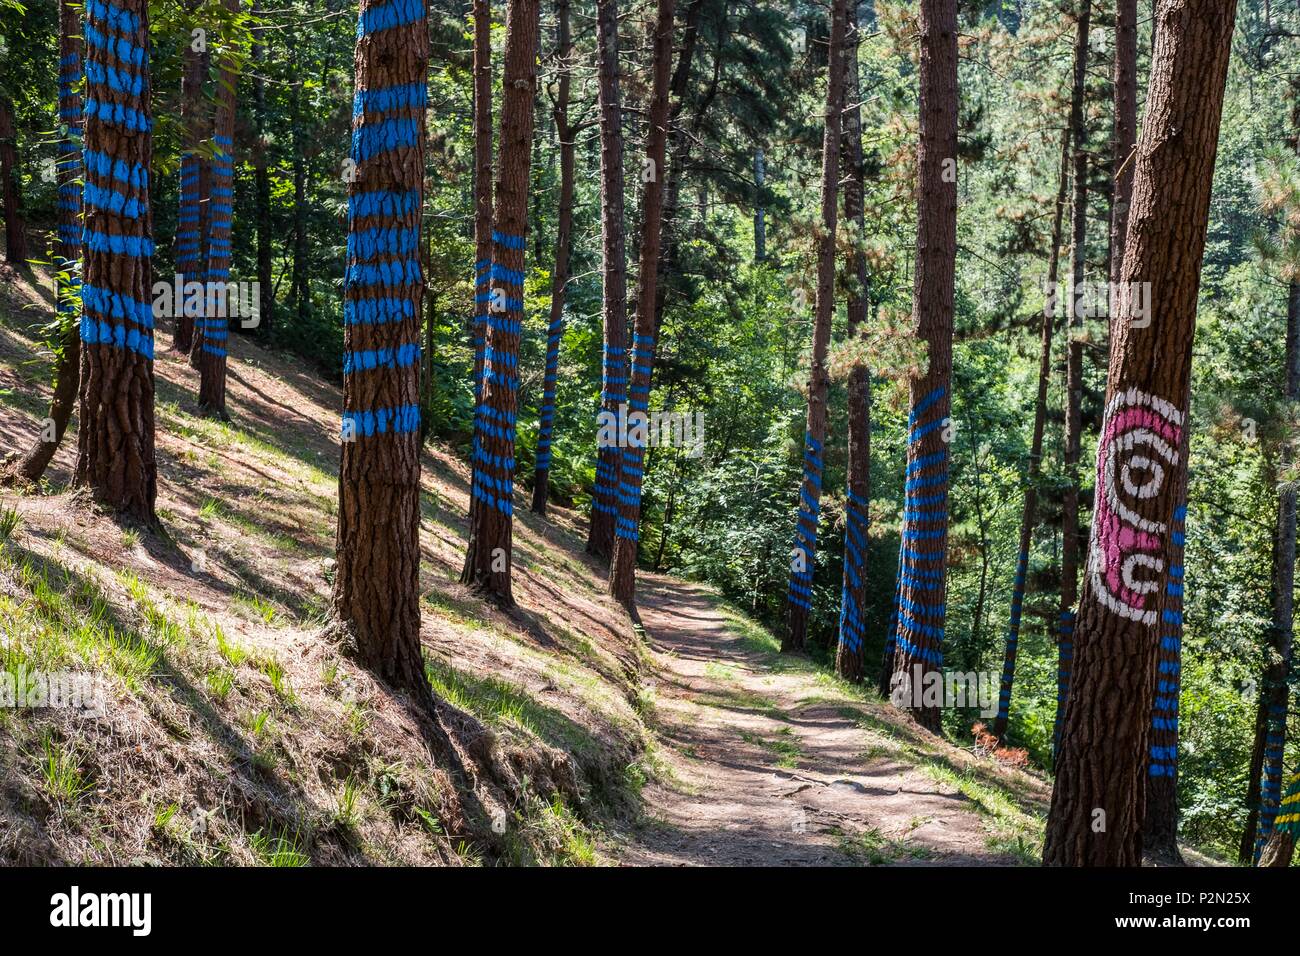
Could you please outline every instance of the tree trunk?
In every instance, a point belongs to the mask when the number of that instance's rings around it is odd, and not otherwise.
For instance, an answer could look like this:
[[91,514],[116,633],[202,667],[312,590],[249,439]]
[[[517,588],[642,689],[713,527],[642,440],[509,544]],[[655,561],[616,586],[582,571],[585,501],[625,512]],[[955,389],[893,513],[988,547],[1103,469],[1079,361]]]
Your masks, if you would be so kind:
[[[1282,794],[1283,760],[1289,705],[1289,681],[1293,655],[1294,579],[1297,545],[1297,494],[1293,482],[1283,482],[1279,491],[1275,526],[1272,595],[1272,629],[1258,702],[1256,726],[1247,798],[1248,815],[1241,845],[1241,861],[1258,860],[1273,828]],[[1288,293],[1284,397],[1289,404],[1300,400],[1300,283],[1290,283]],[[1284,443],[1280,454],[1279,471],[1288,471],[1293,457],[1291,448]]]
[[[1147,802],[1143,835],[1144,854],[1148,860],[1159,865],[1184,865],[1178,846],[1178,804],[1177,795],[1181,646],[1185,600],[1184,555],[1187,483],[1187,473],[1185,469],[1170,532],[1172,546],[1168,581],[1164,584],[1166,597],[1161,615],[1155,692],[1152,705],[1147,787]],[[1189,450],[1189,428],[1185,427],[1180,455],[1185,461]]]
[[794,544],[792,549],[787,600],[788,626],[781,645],[784,652],[804,648],[813,598],[812,585],[815,568],[823,473],[823,454],[828,422],[829,372],[826,364],[834,312],[835,263],[841,131],[843,120],[845,77],[842,61],[844,55],[847,0],[834,0],[831,7],[827,95],[825,100],[820,228],[817,237],[817,273],[802,478]]
[[[1001,677],[998,711],[991,731],[1000,740],[1006,736],[1013,690],[1019,637],[1032,537],[1036,521],[1037,499],[1051,370],[1051,355],[1058,294],[1059,258],[1069,178],[1071,133],[1068,128],[1062,132],[1060,165],[1049,256],[1046,296],[1041,325],[1039,373],[1030,450],[1008,629],[1004,650],[1004,664]],[[1058,724],[1064,686],[1068,689],[1067,664],[1070,645],[1069,621],[1063,616],[1058,631]]]
[[511,582],[514,459],[518,397],[518,355],[523,312],[524,252],[526,247],[530,157],[533,133],[539,12],[537,0],[510,0],[507,11],[499,153],[494,190],[490,307],[486,322],[482,399],[480,405],[485,441],[476,451],[479,466],[472,493],[481,503],[477,522],[473,522],[463,575],[474,587],[495,597],[502,605],[513,605]]
[[1079,556],[1081,547],[1079,517],[1079,465],[1081,452],[1083,369],[1083,323],[1079,302],[1085,280],[1087,224],[1087,166],[1086,77],[1091,9],[1091,0],[1082,0],[1076,24],[1073,83],[1070,120],[1073,157],[1072,248],[1071,280],[1066,301],[1066,394],[1064,466],[1066,482],[1062,502],[1062,579],[1059,610],[1061,632],[1074,627],[1078,590]]
[[653,47],[653,81],[649,111],[646,154],[648,161],[642,207],[642,229],[639,252],[638,299],[632,343],[629,394],[629,446],[622,450],[622,470],[618,496],[619,507],[609,581],[609,593],[630,611],[633,607],[641,511],[641,502],[648,420],[648,402],[656,348],[655,303],[663,208],[663,174],[666,158],[670,75],[672,60],[674,0],[658,0]]
[[[1109,279],[1114,289],[1122,274],[1125,238],[1132,193],[1133,177],[1132,153],[1137,131],[1137,0],[1116,0],[1115,48],[1114,57],[1113,87],[1112,188],[1110,230]],[[1108,351],[1112,336],[1107,336]]]
[[[863,679],[864,611],[867,603],[866,559],[868,540],[870,488],[869,481],[871,388],[870,371],[863,365],[855,365],[848,375],[848,456],[842,596],[835,667],[838,675],[857,684]],[[858,58],[861,39],[856,0],[848,0],[846,14],[846,46],[843,59],[846,79],[844,125],[841,147],[844,183],[844,216],[854,230],[854,244],[849,256],[848,337],[852,341],[865,329],[870,305],[870,288],[865,251],[862,244],[865,240],[864,199],[865,189],[862,138],[860,72]]]
[[914,283],[913,327],[917,338],[927,343],[927,372],[911,377],[904,520],[895,667],[911,684],[910,710],[921,725],[937,733],[941,731],[941,709],[922,692],[942,676],[948,520],[948,446],[952,436],[949,422],[954,306],[957,200],[957,29],[956,0],[922,0],[920,11],[920,125],[917,253]]
[[[198,250],[198,260],[194,265],[195,282],[206,283],[207,275],[206,271],[210,252],[210,223],[211,219],[213,163],[209,157],[200,154],[197,159],[198,167],[198,188],[197,192],[199,245]],[[199,99],[196,114],[197,131],[196,148],[211,131],[213,120],[206,100],[203,95],[203,89],[210,72],[210,50],[205,45],[197,60],[197,95]],[[190,331],[189,364],[198,371],[202,364],[203,331],[206,325],[201,311],[206,308],[206,294],[195,299],[203,303],[197,314],[191,316],[192,327]]]
[[13,102],[6,97],[0,95],[0,178],[2,182],[5,217],[6,251],[6,261],[24,266],[28,259],[25,226],[22,208],[22,195],[18,177],[18,161],[16,125]]
[[1265,844],[1258,863],[1260,867],[1283,868],[1290,866],[1293,858],[1296,840],[1300,833],[1300,770],[1288,777],[1286,794],[1283,798],[1273,829]]
[[[195,39],[187,35],[183,55],[181,105],[182,147],[180,162],[179,204],[174,242],[175,268],[185,284],[203,281],[207,258],[207,237],[202,228],[201,200],[206,194],[201,178],[202,161],[198,152],[205,135],[206,104],[203,97],[204,73],[204,56],[202,51],[194,49]],[[189,356],[194,342],[195,316],[192,311],[177,303],[173,310],[175,324],[172,345],[174,351]],[[194,17],[199,0],[189,0],[185,8],[188,19]]]
[[[482,398],[484,358],[491,294],[493,192],[492,187],[493,142],[492,134],[491,9],[489,0],[473,0],[474,38],[474,72],[473,105],[475,171],[474,185],[475,293],[471,332],[474,359],[473,378],[475,405],[471,488],[484,481],[482,471],[489,463],[484,458],[489,437],[494,427]],[[469,539],[475,541],[484,499],[471,492],[469,507]],[[461,581],[468,584],[474,581],[474,566],[468,560],[462,570]]]
[[306,185],[307,171],[301,113],[301,98],[302,86],[300,82],[293,87],[292,101],[293,123],[292,145],[293,149],[294,207],[293,248],[291,291],[295,314],[300,327],[305,327],[309,311],[310,293],[308,270],[310,266],[306,216],[307,210]]
[[557,229],[551,292],[551,302],[535,465],[532,511],[543,516],[547,507],[560,342],[564,329],[563,314],[568,277],[574,206],[576,154],[575,129],[569,124],[569,108],[572,68],[573,44],[570,28],[570,0],[556,0],[558,78],[553,113],[560,154],[561,180]]
[[1099,442],[1094,517],[1076,636],[1074,680],[1066,712],[1043,858],[1048,865],[1137,865],[1141,862],[1151,708],[1156,686],[1158,630],[1175,555],[1171,528],[1187,462],[1180,453],[1189,398],[1191,357],[1201,265],[1236,0],[1161,0],[1157,11],[1158,33],[1145,121],[1138,143],[1132,207],[1126,241],[1123,283],[1150,283],[1150,307],[1158,322],[1135,321],[1130,297],[1122,294],[1109,375],[1108,401]]
[[344,386],[336,570],[332,613],[362,661],[381,678],[422,698],[429,694],[420,645],[419,567],[420,471],[418,369],[423,278],[419,262],[424,166],[424,123],[429,46],[424,0],[362,0],[357,31],[351,158],[357,172],[350,185],[344,327]]
[[[265,64],[265,47],[260,41],[252,45],[254,106],[257,139],[254,152],[257,280],[258,284],[258,330],[260,335],[268,337],[273,333],[275,300],[272,264],[273,231],[270,191],[270,181],[266,155],[268,144],[266,133],[267,113],[264,76]],[[255,19],[260,15],[256,3],[253,9]]]
[[58,221],[54,264],[56,271],[56,308],[59,321],[58,342],[54,349],[53,393],[47,419],[41,423],[41,432],[25,454],[0,472],[0,483],[20,482],[34,484],[39,482],[62,441],[77,400],[80,370],[80,280],[77,273],[81,258],[82,224],[82,131],[84,124],[82,100],[78,85],[83,74],[83,47],[80,9],[66,0],[60,0],[59,69],[59,157],[56,168],[58,187]]
[[[208,254],[205,281],[204,314],[199,320],[202,324],[202,334],[198,404],[200,415],[228,420],[225,401],[227,354],[229,329],[227,284],[229,280],[232,252],[233,172],[233,143],[238,65],[235,59],[235,37],[231,35],[223,38],[213,130],[214,147],[208,208]],[[233,16],[239,13],[240,0],[224,0],[225,10]]]
[[[87,23],[96,30],[86,48],[85,163],[83,310],[80,331],[83,345],[79,421],[79,450],[74,483],[88,487],[95,499],[119,514],[155,525],[156,475],[154,436],[153,315],[151,297],[152,222],[148,206],[152,140],[150,108],[148,11],[145,0],[119,0],[115,6],[92,5],[86,9]],[[126,202],[113,202],[120,194]]]
[[617,0],[597,0],[601,161],[603,289],[603,347],[601,411],[598,417],[598,455],[587,546],[587,552],[607,561],[612,555],[615,519],[618,513],[618,489],[621,476],[621,450],[616,440],[609,440],[610,431],[617,436],[627,399],[628,367],[626,352],[627,288],[625,255],[623,145],[618,56]]

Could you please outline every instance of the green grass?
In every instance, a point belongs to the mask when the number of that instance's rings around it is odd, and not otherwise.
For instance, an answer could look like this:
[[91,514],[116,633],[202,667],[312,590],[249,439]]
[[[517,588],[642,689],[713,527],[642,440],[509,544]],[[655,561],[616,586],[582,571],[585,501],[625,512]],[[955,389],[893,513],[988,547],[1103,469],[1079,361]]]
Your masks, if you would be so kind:
[[22,517],[15,508],[0,508],[0,545],[8,542],[22,524]]
[[931,851],[922,846],[909,844],[903,840],[896,840],[885,837],[876,827],[852,836],[842,836],[839,842],[840,851],[853,858],[873,866],[889,864],[904,858],[927,859],[932,856]]
[[43,738],[41,752],[35,755],[36,765],[47,793],[56,804],[66,807],[74,806],[81,797],[92,789],[92,784],[86,780],[80,756],[75,749],[67,747],[47,733]]
[[746,743],[755,744],[772,753],[778,757],[777,766],[788,769],[796,768],[799,760],[803,754],[798,742],[794,737],[793,729],[787,726],[780,729],[775,738],[765,738],[760,735],[745,731],[740,731],[740,736]]
[[272,867],[304,867],[310,865],[310,858],[303,850],[300,836],[297,831],[291,834],[284,830],[277,832],[273,831],[269,833],[259,829],[249,837],[250,847],[261,865]]

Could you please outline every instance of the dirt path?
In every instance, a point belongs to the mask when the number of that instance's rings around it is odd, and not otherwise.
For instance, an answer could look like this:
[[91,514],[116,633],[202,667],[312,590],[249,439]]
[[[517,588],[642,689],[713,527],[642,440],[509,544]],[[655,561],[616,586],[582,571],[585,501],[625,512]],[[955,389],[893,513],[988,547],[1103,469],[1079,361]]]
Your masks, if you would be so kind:
[[638,603],[658,673],[647,677],[655,691],[655,715],[669,772],[646,789],[647,819],[613,855],[629,865],[803,865],[902,864],[977,865],[1014,863],[1030,854],[1030,834],[1021,850],[1007,827],[1026,829],[1019,806],[997,806],[1000,771],[930,736],[882,706],[856,699],[805,661],[780,657],[759,637],[739,629],[705,588],[647,576],[639,584]]

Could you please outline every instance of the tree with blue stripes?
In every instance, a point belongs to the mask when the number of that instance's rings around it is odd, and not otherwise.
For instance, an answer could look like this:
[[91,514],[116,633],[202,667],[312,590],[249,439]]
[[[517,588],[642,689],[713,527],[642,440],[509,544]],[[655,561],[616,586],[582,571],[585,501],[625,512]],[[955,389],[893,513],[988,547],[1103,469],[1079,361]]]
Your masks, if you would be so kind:
[[941,705],[926,691],[943,673],[950,449],[955,430],[950,419],[957,210],[957,0],[922,0],[920,11],[920,84],[916,259],[913,286],[913,330],[926,349],[924,372],[910,376],[907,448],[895,623],[891,691],[903,690],[903,701],[920,725],[936,733],[941,730]]
[[95,499],[117,513],[150,525],[155,524],[156,474],[154,423],[154,314],[150,296],[153,243],[148,203],[153,124],[150,108],[148,8],[145,0],[87,0],[84,7],[85,39],[83,254],[82,316],[80,326],[83,358],[80,388],[78,450],[74,483],[89,488]]
[[842,60],[845,42],[847,0],[834,0],[831,9],[831,24],[828,50],[827,89],[823,119],[821,202],[817,239],[817,259],[812,348],[807,389],[807,410],[803,448],[803,466],[794,542],[791,552],[787,598],[787,627],[782,639],[783,651],[798,651],[804,647],[813,600],[812,585],[816,559],[822,494],[823,458],[828,422],[829,372],[827,361],[835,303],[835,264],[841,136],[845,81]]
[[510,0],[507,8],[499,150],[493,192],[494,201],[489,294],[481,394],[475,414],[481,419],[472,451],[474,466],[471,493],[479,502],[480,514],[471,525],[463,578],[504,605],[513,605],[511,577],[516,436],[519,378],[519,346],[522,329],[530,165],[534,128],[534,104],[537,80],[536,49],[539,31],[539,6],[537,0]]
[[203,315],[197,319],[196,332],[198,338],[200,383],[198,401],[200,413],[228,421],[226,406],[226,377],[230,328],[227,294],[232,255],[234,140],[236,89],[241,67],[244,28],[240,16],[240,0],[224,0],[225,15],[221,21],[221,39],[216,110],[213,125],[213,146],[207,216],[206,267],[203,271],[205,286]]
[[615,437],[628,402],[627,309],[627,270],[625,254],[624,189],[622,115],[618,53],[618,0],[597,0],[598,96],[600,119],[601,213],[603,290],[602,295],[603,337],[600,411],[597,416],[597,457],[586,551],[607,562],[613,554],[616,518],[618,514],[618,490],[622,475],[622,452]]
[[1185,501],[1192,354],[1203,256],[1236,5],[1235,0],[1160,0],[1146,113],[1134,156],[1134,181],[1121,288],[1149,288],[1145,308],[1122,293],[1113,322],[1106,405],[1098,441],[1095,502],[1076,630],[1074,672],[1063,725],[1044,848],[1044,864],[1061,866],[1136,866],[1141,864],[1153,756],[1164,763],[1171,753],[1164,742],[1153,752],[1152,718],[1159,689],[1161,637],[1181,614],[1181,507]]
[[421,306],[425,282],[419,258],[422,212],[429,49],[425,0],[362,0],[356,35],[355,80],[350,156],[355,174],[349,183],[347,258],[344,286],[344,380],[336,567],[332,605],[334,622],[369,668],[392,685],[422,696],[429,693],[419,640],[420,502],[419,370]]
[[666,159],[670,75],[673,41],[674,0],[657,0],[657,13],[653,39],[652,82],[647,139],[637,306],[631,348],[627,447],[621,449],[621,466],[614,549],[609,578],[609,593],[627,609],[634,607],[643,479],[648,441],[649,398],[656,346],[655,298],[662,227],[664,191],[662,174]]
[[[178,209],[173,249],[176,270],[186,285],[203,282],[206,267],[208,243],[205,227],[207,205],[201,201],[208,191],[209,164],[201,151],[210,121],[208,106],[203,94],[207,49],[207,32],[204,27],[192,26],[183,50],[181,102],[182,147],[179,169]],[[187,356],[191,355],[196,325],[195,308],[176,307],[172,350]],[[189,23],[196,23],[201,0],[186,0],[185,9]],[[196,295],[195,306],[201,300]]]
[[[866,564],[869,528],[871,376],[865,364],[855,363],[848,373],[847,387],[848,419],[848,472],[844,516],[844,546],[843,579],[835,665],[837,675],[856,683],[862,681],[864,665],[865,611],[868,594]],[[843,63],[846,79],[843,135],[841,146],[845,220],[852,231],[853,245],[848,257],[849,285],[847,300],[848,337],[851,341],[864,329],[870,307],[870,287],[865,250],[864,219],[865,170],[863,161],[859,51],[861,36],[856,0],[850,0],[847,9],[847,42]]]
[[82,155],[83,105],[80,89],[83,73],[83,45],[80,7],[67,0],[59,0],[59,22],[58,155],[56,167],[58,223],[54,246],[56,321],[50,344],[55,357],[52,394],[48,414],[39,434],[26,453],[0,472],[0,482],[39,483],[62,441],[77,403],[80,373],[80,290],[82,222]]

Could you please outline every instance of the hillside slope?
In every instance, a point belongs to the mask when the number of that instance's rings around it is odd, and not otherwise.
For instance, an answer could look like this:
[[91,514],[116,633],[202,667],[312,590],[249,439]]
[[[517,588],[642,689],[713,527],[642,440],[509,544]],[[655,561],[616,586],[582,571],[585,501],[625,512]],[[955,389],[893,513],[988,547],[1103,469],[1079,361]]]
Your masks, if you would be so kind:
[[[1043,779],[968,753],[919,730],[867,692],[838,683],[805,660],[779,656],[771,636],[699,586],[648,575],[642,582],[644,629],[636,627],[604,593],[603,575],[583,554],[580,516],[555,507],[547,521],[516,509],[516,612],[505,615],[459,585],[469,474],[452,449],[431,443],[423,459],[423,637],[430,676],[456,753],[434,762],[429,745],[437,731],[320,636],[328,606],[334,539],[339,392],[293,360],[232,336],[229,426],[194,416],[197,375],[161,335],[156,363],[160,534],[121,525],[66,488],[76,449],[72,431],[51,467],[45,494],[0,492],[0,620],[0,670],[103,674],[107,707],[93,717],[65,709],[0,710],[0,863],[418,864],[506,863],[976,863],[1032,861],[1037,854],[1047,790]],[[34,274],[0,269],[0,456],[19,451],[34,437],[48,397],[49,364],[39,355],[36,327],[49,308],[48,284]]]

